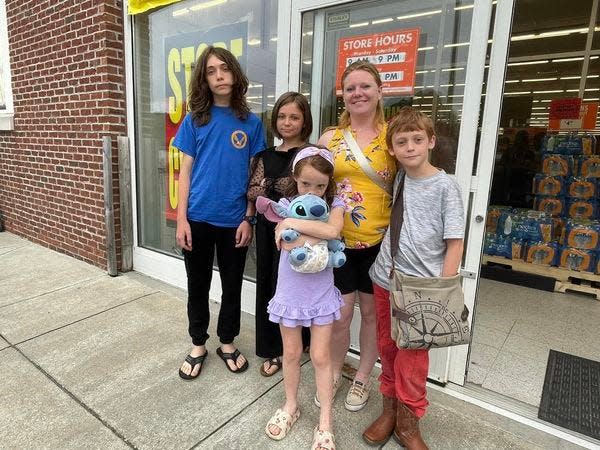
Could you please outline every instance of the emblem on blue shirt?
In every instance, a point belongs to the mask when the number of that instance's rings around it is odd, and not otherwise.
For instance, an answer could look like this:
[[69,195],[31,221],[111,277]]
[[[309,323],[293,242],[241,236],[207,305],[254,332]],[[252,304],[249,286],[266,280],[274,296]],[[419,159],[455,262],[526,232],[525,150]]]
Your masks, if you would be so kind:
[[231,142],[234,147],[238,149],[241,149],[245,147],[248,139],[247,135],[244,131],[240,130],[235,130],[231,135]]

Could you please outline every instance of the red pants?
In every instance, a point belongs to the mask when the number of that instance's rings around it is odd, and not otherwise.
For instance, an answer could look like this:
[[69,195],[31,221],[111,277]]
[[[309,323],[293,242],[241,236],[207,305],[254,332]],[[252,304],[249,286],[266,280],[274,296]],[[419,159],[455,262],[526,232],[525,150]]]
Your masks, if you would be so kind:
[[391,320],[389,292],[378,285],[374,283],[374,298],[376,311],[377,333],[377,344],[381,360],[382,372],[379,378],[381,393],[387,397],[396,398],[410,408],[417,417],[422,417],[425,413],[428,403],[426,396],[426,382],[429,366],[428,350],[399,349],[391,337]]

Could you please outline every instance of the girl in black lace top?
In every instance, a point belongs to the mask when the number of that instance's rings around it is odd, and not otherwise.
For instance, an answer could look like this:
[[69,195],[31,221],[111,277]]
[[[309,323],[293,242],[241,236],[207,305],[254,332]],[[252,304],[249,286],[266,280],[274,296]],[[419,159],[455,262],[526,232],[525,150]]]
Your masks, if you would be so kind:
[[[271,125],[274,135],[282,140],[281,145],[268,148],[256,156],[253,161],[247,197],[253,203],[259,195],[278,201],[283,197],[288,185],[293,180],[291,176],[291,164],[299,146],[306,144],[312,131],[312,117],[307,99],[301,94],[294,92],[288,92],[280,96],[274,106],[271,119]],[[257,272],[256,289],[256,355],[266,359],[259,369],[262,375],[271,376],[282,368],[281,356],[283,352],[279,325],[268,320],[267,306],[275,291],[277,280],[277,272],[279,260],[279,252],[276,247],[274,237],[275,224],[269,221],[259,214],[255,229],[256,239]],[[303,332],[305,346],[308,341],[308,335]]]

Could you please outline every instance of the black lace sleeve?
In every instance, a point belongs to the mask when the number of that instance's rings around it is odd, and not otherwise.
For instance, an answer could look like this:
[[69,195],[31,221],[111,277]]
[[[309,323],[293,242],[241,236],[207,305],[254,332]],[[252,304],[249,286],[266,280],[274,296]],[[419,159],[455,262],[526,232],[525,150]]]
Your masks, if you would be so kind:
[[265,187],[264,165],[262,156],[257,156],[253,162],[251,172],[247,193],[247,199],[252,202],[255,202],[258,196],[266,196]]
[[273,189],[276,194],[278,198],[285,197],[289,186],[295,180],[291,176],[287,177],[276,178],[272,184]]

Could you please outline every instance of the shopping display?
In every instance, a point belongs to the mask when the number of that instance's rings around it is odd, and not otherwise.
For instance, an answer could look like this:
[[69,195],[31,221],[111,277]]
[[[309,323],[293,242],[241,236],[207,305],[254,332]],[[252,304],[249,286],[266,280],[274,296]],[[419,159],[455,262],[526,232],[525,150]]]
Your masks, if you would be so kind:
[[547,134],[542,141],[540,171],[534,175],[532,186],[533,209],[517,208],[506,206],[490,206],[487,215],[484,253],[491,256],[499,256],[532,264],[559,267],[575,271],[582,271],[600,274],[600,155],[594,154],[596,148],[596,137],[590,134],[571,133],[567,134]]

